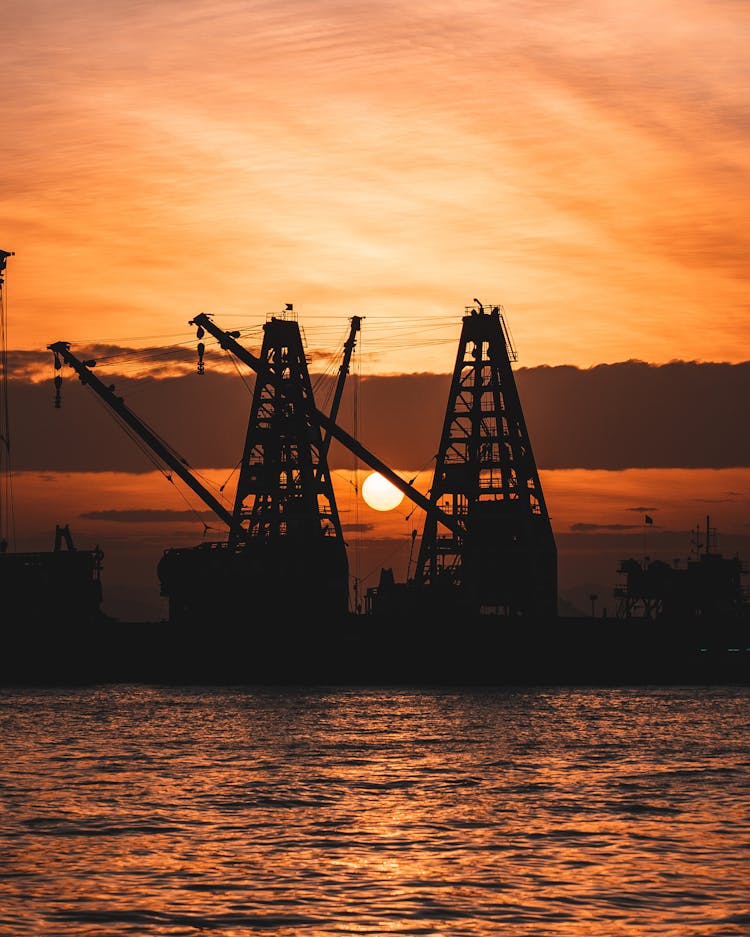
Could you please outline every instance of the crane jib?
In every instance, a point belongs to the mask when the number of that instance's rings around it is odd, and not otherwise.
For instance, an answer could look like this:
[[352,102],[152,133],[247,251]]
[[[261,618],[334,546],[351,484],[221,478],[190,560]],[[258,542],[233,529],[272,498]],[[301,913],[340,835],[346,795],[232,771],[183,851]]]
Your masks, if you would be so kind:
[[177,457],[136,414],[125,405],[123,398],[115,394],[112,386],[107,386],[92,372],[87,364],[79,360],[70,351],[68,342],[57,342],[48,346],[57,359],[61,358],[64,362],[74,369],[82,383],[89,385],[127,425],[150,447],[152,451],[186,483],[223,522],[230,526],[232,522],[232,513],[206,489],[191,473],[183,459]]

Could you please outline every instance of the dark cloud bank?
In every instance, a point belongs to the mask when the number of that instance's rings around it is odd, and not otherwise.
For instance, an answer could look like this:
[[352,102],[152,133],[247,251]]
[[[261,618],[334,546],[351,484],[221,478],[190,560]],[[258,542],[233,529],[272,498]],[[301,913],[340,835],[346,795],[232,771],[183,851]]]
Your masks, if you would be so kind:
[[[516,378],[538,466],[542,469],[584,468],[588,469],[738,467],[750,466],[750,361],[740,364],[677,362],[659,366],[631,361],[582,369],[570,366],[519,368]],[[63,369],[62,408],[55,410],[53,380],[35,383],[20,379],[10,380],[11,451],[15,471],[150,471],[154,464],[114,420],[110,410],[67,369]],[[106,383],[114,382],[125,403],[173,446],[195,468],[232,467],[240,460],[251,399],[246,385],[235,375],[210,371],[171,378],[150,377],[139,379],[112,375],[98,367],[97,374]],[[411,374],[362,378],[358,396],[362,408],[357,433],[362,443],[395,469],[429,470],[438,449],[451,375]],[[352,432],[353,381],[349,378],[338,422]],[[334,379],[315,380],[318,407],[327,413]],[[334,443],[330,456],[332,468],[351,467],[351,456]]]

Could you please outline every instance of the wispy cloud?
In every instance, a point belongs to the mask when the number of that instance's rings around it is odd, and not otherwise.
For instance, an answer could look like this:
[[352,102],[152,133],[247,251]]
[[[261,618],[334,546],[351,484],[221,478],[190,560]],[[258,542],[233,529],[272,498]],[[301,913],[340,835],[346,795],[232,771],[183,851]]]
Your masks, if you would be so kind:
[[[585,369],[544,367],[519,369],[517,382],[537,464],[541,469],[722,468],[750,466],[750,437],[738,429],[750,421],[750,362],[736,365],[675,362],[655,367],[636,361]],[[241,459],[255,375],[240,371],[213,346],[207,346],[205,374],[197,375],[195,351],[182,347],[144,350],[92,346],[79,349],[79,357],[98,356],[95,372],[106,385],[112,383],[129,408],[159,434],[192,466],[218,468],[236,465]],[[132,442],[92,391],[81,386],[70,369],[62,368],[61,409],[54,409],[50,353],[23,352],[10,356],[26,377],[11,379],[14,420],[14,464],[19,470],[52,471],[80,470],[149,472],[154,463]],[[358,439],[394,470],[424,471],[433,469],[450,388],[450,374],[364,375],[357,385]],[[318,408],[328,411],[337,374],[333,359],[320,359],[324,370],[311,372]],[[350,378],[345,386],[338,422],[350,432],[354,432],[355,386]],[[747,499],[741,492],[707,483],[699,498],[714,503]],[[639,514],[655,514],[660,507],[648,490],[637,493],[622,509]],[[330,454],[331,469],[353,467],[353,456],[334,441]]]
[[580,522],[570,525],[570,531],[582,533],[609,531],[628,531],[636,529],[640,529],[640,525],[608,524],[601,524]]
[[[15,250],[11,307],[24,314],[13,341],[19,347],[41,347],[57,337],[149,346],[154,333],[176,335],[196,311],[263,315],[291,299],[309,312],[408,318],[416,326],[440,312],[444,335],[452,335],[463,305],[475,294],[507,306],[524,363],[592,364],[631,356],[658,363],[674,357],[738,361],[750,338],[747,291],[750,125],[747,116],[749,14],[745,4],[725,2],[557,2],[445,4],[442,0],[348,4],[294,0],[287,3],[190,0],[147,5],[87,0],[72,7],[41,0],[4,9],[6,80],[15,90],[4,103],[5,248]],[[374,363],[386,372],[446,369],[446,348],[413,347],[385,341]]]
[[215,515],[209,511],[198,512],[190,510],[150,509],[110,509],[84,512],[79,515],[83,519],[105,522],[126,523],[161,523],[183,522],[195,524],[196,520],[201,520],[211,524],[216,523]]

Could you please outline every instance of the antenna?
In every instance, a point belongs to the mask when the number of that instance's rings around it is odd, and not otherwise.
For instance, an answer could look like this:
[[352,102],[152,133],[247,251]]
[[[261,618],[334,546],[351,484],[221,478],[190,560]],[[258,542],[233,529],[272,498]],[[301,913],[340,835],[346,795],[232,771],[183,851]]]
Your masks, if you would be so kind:
[[4,292],[3,294],[4,274],[8,257],[14,256],[14,252],[0,249],[0,551],[4,552],[15,539],[15,528],[13,510],[13,476],[11,464],[10,427],[8,405],[7,319]]

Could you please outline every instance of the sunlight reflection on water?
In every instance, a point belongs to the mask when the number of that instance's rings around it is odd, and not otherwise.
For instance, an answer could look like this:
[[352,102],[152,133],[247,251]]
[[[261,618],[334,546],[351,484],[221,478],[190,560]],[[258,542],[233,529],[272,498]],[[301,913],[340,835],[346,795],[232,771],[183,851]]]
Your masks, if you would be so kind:
[[350,934],[676,935],[746,935],[750,930],[750,801],[748,688],[487,690],[171,688],[118,686],[92,688],[0,691],[0,806],[0,935],[45,935]]

